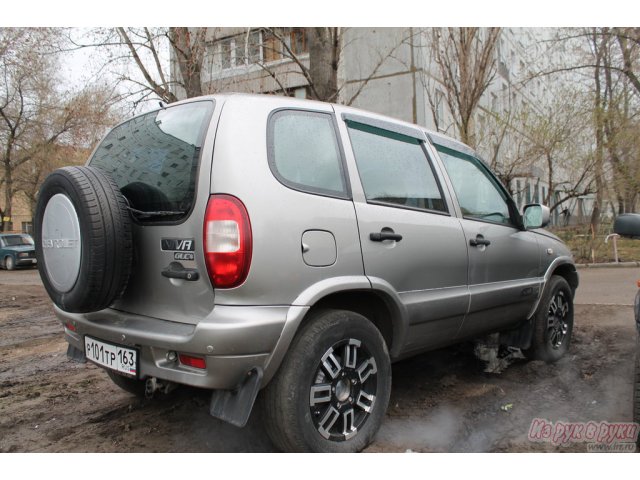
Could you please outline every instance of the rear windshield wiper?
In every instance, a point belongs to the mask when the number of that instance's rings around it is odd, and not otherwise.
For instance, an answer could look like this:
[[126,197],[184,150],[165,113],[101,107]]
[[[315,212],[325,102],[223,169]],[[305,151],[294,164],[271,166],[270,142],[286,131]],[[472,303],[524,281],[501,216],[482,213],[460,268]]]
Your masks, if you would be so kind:
[[167,216],[182,215],[186,213],[186,211],[173,211],[169,210],[151,211],[145,211],[139,210],[128,206],[129,211],[133,214],[140,218],[159,217],[163,216]]

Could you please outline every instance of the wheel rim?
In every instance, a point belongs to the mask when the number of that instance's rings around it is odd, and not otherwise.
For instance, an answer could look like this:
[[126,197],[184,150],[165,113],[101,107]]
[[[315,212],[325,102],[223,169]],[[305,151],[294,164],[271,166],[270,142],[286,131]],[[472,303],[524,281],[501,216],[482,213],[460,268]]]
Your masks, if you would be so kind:
[[6,268],[9,270],[13,269],[14,264],[13,262],[13,258],[11,257],[7,257],[6,262]]
[[317,367],[310,387],[309,406],[313,422],[317,430],[325,439],[333,441],[345,441],[351,439],[363,428],[371,413],[376,400],[377,378],[377,365],[375,359],[360,340],[349,338],[336,343],[325,352]]
[[560,349],[564,343],[568,333],[569,327],[570,304],[565,295],[565,292],[560,290],[553,297],[549,305],[547,331],[547,337],[549,343],[553,349]]

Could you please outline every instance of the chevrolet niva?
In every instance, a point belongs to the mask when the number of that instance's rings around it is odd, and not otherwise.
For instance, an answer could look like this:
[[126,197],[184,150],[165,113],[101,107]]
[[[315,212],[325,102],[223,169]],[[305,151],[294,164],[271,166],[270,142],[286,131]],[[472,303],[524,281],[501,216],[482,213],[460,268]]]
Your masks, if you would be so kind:
[[570,251],[557,237],[542,229],[549,221],[549,209],[538,204],[527,205],[521,215],[510,195],[472,149],[450,138],[415,125],[344,106],[265,95],[230,94],[188,99],[130,119],[111,129],[84,166],[58,169],[45,180],[38,198],[35,232],[39,272],[63,327],[71,357],[100,364],[117,385],[140,396],[183,384],[212,390],[210,414],[239,426],[245,425],[259,392],[266,429],[277,447],[287,451],[354,452],[370,444],[387,409],[391,388],[391,362],[458,342],[498,332],[501,344],[520,347],[527,357],[555,362],[568,350],[573,324],[573,297],[579,281]]

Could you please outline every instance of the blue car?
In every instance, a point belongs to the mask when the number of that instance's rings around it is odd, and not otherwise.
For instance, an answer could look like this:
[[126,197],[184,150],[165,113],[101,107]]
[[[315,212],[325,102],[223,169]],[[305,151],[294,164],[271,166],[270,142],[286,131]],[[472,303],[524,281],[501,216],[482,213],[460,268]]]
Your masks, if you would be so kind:
[[34,242],[31,236],[27,234],[0,234],[0,265],[9,271],[19,266],[35,266],[37,263]]

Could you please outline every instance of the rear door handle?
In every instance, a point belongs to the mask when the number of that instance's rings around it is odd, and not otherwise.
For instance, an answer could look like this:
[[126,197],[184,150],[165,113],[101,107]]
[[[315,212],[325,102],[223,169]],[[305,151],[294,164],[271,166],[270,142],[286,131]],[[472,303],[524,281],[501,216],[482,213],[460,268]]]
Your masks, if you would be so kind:
[[489,240],[484,238],[483,235],[478,234],[475,238],[470,239],[469,242],[470,245],[475,247],[480,246],[487,246],[491,244]]
[[384,227],[381,232],[377,233],[370,233],[370,241],[381,242],[387,240],[391,240],[399,242],[404,237],[400,234],[396,234],[391,228]]

